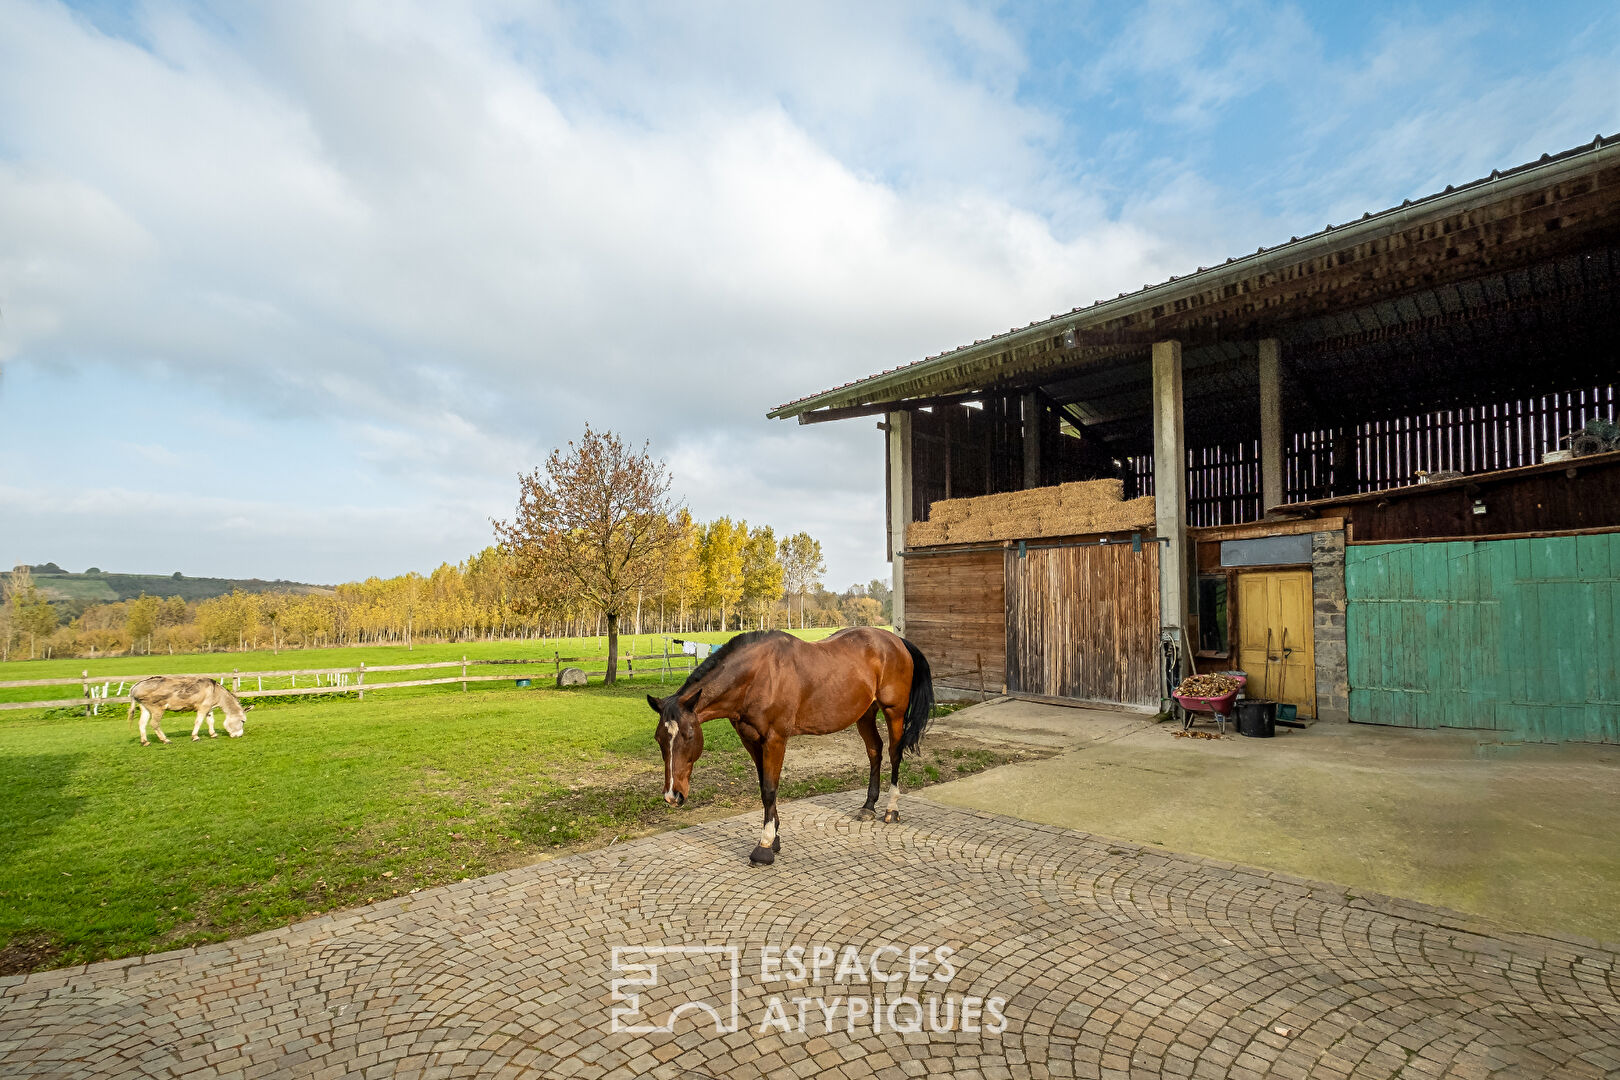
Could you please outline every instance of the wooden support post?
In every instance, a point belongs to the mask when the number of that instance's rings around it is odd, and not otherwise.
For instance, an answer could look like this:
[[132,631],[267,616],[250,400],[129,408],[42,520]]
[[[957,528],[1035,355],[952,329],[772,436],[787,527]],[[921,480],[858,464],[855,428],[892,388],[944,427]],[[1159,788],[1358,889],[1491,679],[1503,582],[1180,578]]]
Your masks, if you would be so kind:
[[81,677],[82,693],[85,699],[85,712],[86,716],[92,715],[92,703],[90,699],[90,689],[88,673],[88,669],[81,669]]
[[1152,347],[1155,498],[1157,535],[1167,541],[1160,553],[1160,626],[1187,628],[1189,613],[1188,599],[1187,478],[1187,456],[1184,426],[1181,342],[1172,340],[1155,343]]
[[912,415],[908,412],[890,412],[887,418],[888,473],[890,482],[889,503],[890,510],[888,554],[892,565],[892,617],[896,632],[903,634],[905,630],[905,570],[902,559],[896,554],[904,550],[906,526],[913,520],[912,444]]
[[240,676],[239,669],[233,667],[232,676],[233,692],[240,692]]
[[1261,516],[1285,501],[1283,420],[1280,390],[1280,342],[1269,338],[1258,342],[1258,371],[1260,422]]
[[463,681],[461,685],[463,692],[467,692],[467,682],[465,681],[467,676],[467,656],[464,654],[462,658],[462,670],[461,672]]
[[1044,408],[1038,393],[1031,391],[1021,395],[1023,430],[1023,486],[1025,490],[1042,487],[1042,465],[1041,454],[1044,425]]
[[364,701],[364,690],[365,664],[363,660],[359,664],[359,670],[357,680],[357,684],[360,688],[358,694],[358,700]]

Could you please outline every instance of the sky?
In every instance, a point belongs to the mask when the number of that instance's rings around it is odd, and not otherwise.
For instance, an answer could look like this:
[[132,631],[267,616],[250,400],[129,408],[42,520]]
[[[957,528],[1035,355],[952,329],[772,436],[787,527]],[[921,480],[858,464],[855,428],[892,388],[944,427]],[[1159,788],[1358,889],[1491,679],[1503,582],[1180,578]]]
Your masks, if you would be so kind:
[[0,562],[333,583],[454,563],[494,541],[489,519],[511,515],[519,476],[590,425],[615,431],[669,464],[676,496],[701,520],[725,515],[821,539],[833,589],[884,576],[883,437],[872,418],[809,426],[764,419],[774,405],[1489,173],[1620,131],[1620,8],[1608,3],[959,3],[412,3],[408,2],[78,3],[0,0]]

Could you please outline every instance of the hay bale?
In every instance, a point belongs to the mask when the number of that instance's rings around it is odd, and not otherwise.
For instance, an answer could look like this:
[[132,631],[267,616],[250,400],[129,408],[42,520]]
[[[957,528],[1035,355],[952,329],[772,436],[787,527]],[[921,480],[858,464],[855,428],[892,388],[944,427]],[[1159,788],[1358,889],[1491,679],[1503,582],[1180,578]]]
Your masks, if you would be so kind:
[[992,539],[990,530],[986,522],[971,520],[959,523],[953,523],[948,526],[948,542],[952,544],[965,543],[978,543],[987,542]]
[[1056,487],[1060,501],[1086,505],[1102,503],[1117,503],[1122,501],[1124,488],[1123,480],[1115,478],[1105,478],[1096,480],[1068,482]]
[[946,525],[967,520],[971,511],[971,500],[962,499],[939,500],[931,504],[929,518],[930,522]]
[[908,548],[917,548],[941,545],[947,542],[948,525],[931,521],[925,522],[913,522],[908,525],[906,532],[906,544]]

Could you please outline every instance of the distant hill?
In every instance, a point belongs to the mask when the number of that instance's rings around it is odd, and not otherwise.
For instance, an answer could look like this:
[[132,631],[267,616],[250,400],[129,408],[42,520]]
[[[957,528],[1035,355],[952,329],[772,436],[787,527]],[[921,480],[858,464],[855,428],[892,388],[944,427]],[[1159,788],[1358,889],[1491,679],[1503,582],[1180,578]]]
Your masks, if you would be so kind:
[[[162,597],[180,596],[189,602],[227,594],[237,589],[247,592],[331,593],[332,587],[283,580],[235,579],[184,576],[178,572],[172,575],[111,573],[92,568],[82,573],[70,573],[52,562],[29,567],[36,585],[50,600],[64,619],[76,617],[91,605],[135,598],[143,594]],[[0,573],[0,578],[10,578],[8,573]]]

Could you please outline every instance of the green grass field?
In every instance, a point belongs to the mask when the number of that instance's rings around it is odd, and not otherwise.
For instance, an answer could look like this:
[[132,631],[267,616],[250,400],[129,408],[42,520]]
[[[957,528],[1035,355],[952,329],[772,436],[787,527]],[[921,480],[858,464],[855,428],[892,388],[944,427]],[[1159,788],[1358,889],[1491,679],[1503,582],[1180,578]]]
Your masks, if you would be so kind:
[[[261,699],[244,738],[189,741],[190,716],[177,716],[168,729],[173,745],[139,747],[121,705],[90,719],[75,710],[0,714],[0,973],[58,966],[237,936],[311,915],[634,835],[759,806],[754,772],[728,724],[709,724],[690,803],[673,812],[659,798],[663,772],[644,695],[657,680],[640,676],[634,682],[566,691],[496,683],[464,693],[456,686],[378,691],[365,699]],[[981,769],[1003,759],[990,752],[936,741],[905,768],[909,788]],[[790,751],[787,797],[864,785],[865,766],[856,746],[846,765],[794,768],[799,742]],[[218,668],[219,654],[119,662],[128,667],[177,671]],[[461,657],[461,645],[415,649],[416,658],[438,652]],[[366,653],[368,663],[386,661],[377,649]],[[335,650],[345,661],[359,650]]]

